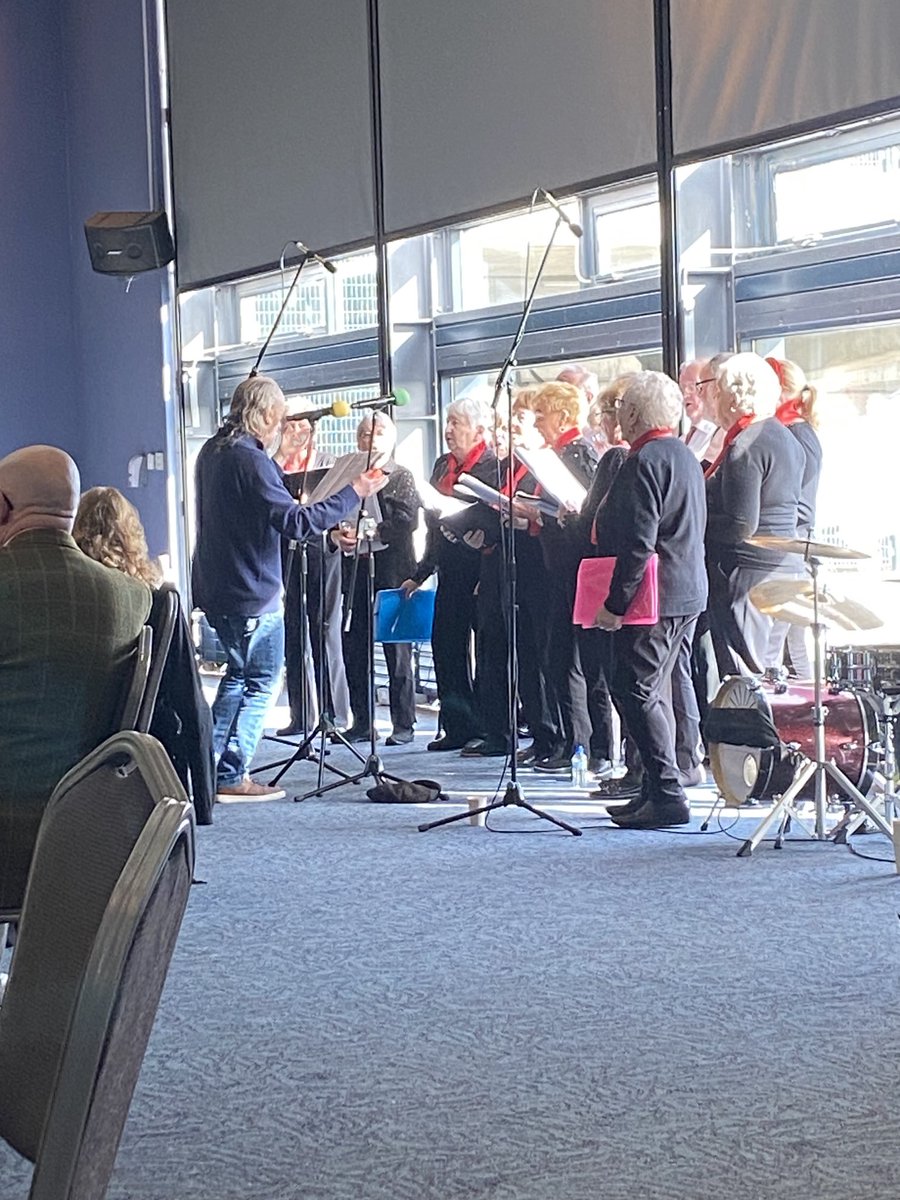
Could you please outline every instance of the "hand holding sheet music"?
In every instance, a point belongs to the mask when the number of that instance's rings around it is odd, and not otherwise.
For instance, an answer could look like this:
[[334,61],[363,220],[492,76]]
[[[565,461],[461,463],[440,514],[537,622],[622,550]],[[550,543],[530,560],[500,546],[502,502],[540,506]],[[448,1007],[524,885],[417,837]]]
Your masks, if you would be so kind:
[[555,499],[558,504],[574,512],[580,512],[587,495],[587,490],[564,464],[554,450],[546,446],[536,450],[521,447],[515,452],[541,485],[542,491]]

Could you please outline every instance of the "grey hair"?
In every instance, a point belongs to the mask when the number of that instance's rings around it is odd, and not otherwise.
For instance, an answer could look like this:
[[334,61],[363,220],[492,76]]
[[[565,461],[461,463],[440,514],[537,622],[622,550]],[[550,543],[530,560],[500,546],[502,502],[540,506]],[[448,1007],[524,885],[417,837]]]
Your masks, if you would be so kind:
[[397,437],[396,425],[386,411],[379,410],[366,413],[361,418],[357,427],[357,437],[371,426],[373,430],[378,426],[382,427],[390,436],[395,445]]
[[623,393],[619,413],[620,421],[623,427],[637,428],[641,432],[656,428],[675,429],[679,425],[683,410],[683,397],[677,384],[664,373],[653,371],[643,371],[635,374]]
[[779,404],[781,395],[781,385],[775,370],[760,356],[749,351],[732,355],[719,367],[716,377],[718,388],[730,400],[734,414],[749,414],[764,418],[773,416]]
[[268,415],[277,404],[286,402],[281,388],[274,379],[261,375],[257,375],[240,382],[233,395],[227,421],[230,437],[246,433],[254,437],[261,438],[266,431]]
[[480,427],[487,433],[493,428],[494,418],[494,411],[490,403],[485,397],[475,394],[462,397],[452,402],[449,406],[447,412],[448,417],[453,414],[466,419],[474,429]]

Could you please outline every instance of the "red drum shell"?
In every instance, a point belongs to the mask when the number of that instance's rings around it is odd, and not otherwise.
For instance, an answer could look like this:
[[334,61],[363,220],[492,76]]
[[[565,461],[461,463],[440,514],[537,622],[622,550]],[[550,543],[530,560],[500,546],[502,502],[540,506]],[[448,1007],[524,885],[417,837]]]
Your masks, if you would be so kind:
[[[864,793],[871,787],[874,770],[870,746],[879,732],[877,711],[870,697],[864,692],[848,689],[824,694],[826,759],[834,762],[853,784]],[[809,758],[815,757],[815,734],[813,722],[814,694],[812,684],[792,684],[780,695],[771,683],[747,677],[732,677],[724,681],[712,703],[714,708],[745,708],[763,705],[768,710],[783,745],[795,744]],[[777,750],[713,743],[708,747],[713,775],[721,793],[730,804],[740,804],[755,800],[772,800],[787,789],[795,776],[791,760]],[[814,799],[814,776],[799,793],[803,799]]]

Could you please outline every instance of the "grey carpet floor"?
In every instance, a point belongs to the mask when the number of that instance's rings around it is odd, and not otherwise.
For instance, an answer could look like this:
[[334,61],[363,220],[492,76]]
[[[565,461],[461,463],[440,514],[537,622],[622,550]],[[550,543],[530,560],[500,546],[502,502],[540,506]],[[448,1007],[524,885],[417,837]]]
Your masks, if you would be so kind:
[[[894,1197],[900,1189],[898,970],[900,881],[891,865],[861,860],[840,847],[799,842],[740,861],[727,837],[625,832],[606,827],[595,808],[523,773],[529,797],[586,828],[576,839],[516,809],[493,818],[502,835],[466,822],[421,835],[415,824],[451,807],[374,806],[351,786],[310,801],[218,806],[215,826],[199,832],[198,886],[193,893],[117,1161],[110,1200],[736,1200]],[[402,775],[436,777],[462,793],[491,790],[500,766],[403,750],[384,754]],[[29,1171],[0,1147],[0,1200],[23,1200]],[[313,784],[313,768],[302,763],[286,779],[299,791]],[[855,839],[863,851],[887,853],[882,839]]]

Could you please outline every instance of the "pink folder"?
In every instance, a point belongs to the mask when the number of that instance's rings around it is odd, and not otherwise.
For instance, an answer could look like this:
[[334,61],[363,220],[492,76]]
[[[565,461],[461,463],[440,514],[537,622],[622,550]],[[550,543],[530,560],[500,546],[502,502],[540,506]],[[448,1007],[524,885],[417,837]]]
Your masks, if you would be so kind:
[[[573,623],[588,628],[594,627],[596,616],[607,598],[616,562],[616,557],[584,558],[579,566],[576,596],[573,614]],[[659,620],[658,590],[658,556],[654,553],[649,558],[643,579],[632,601],[623,617],[623,625],[653,625]]]

